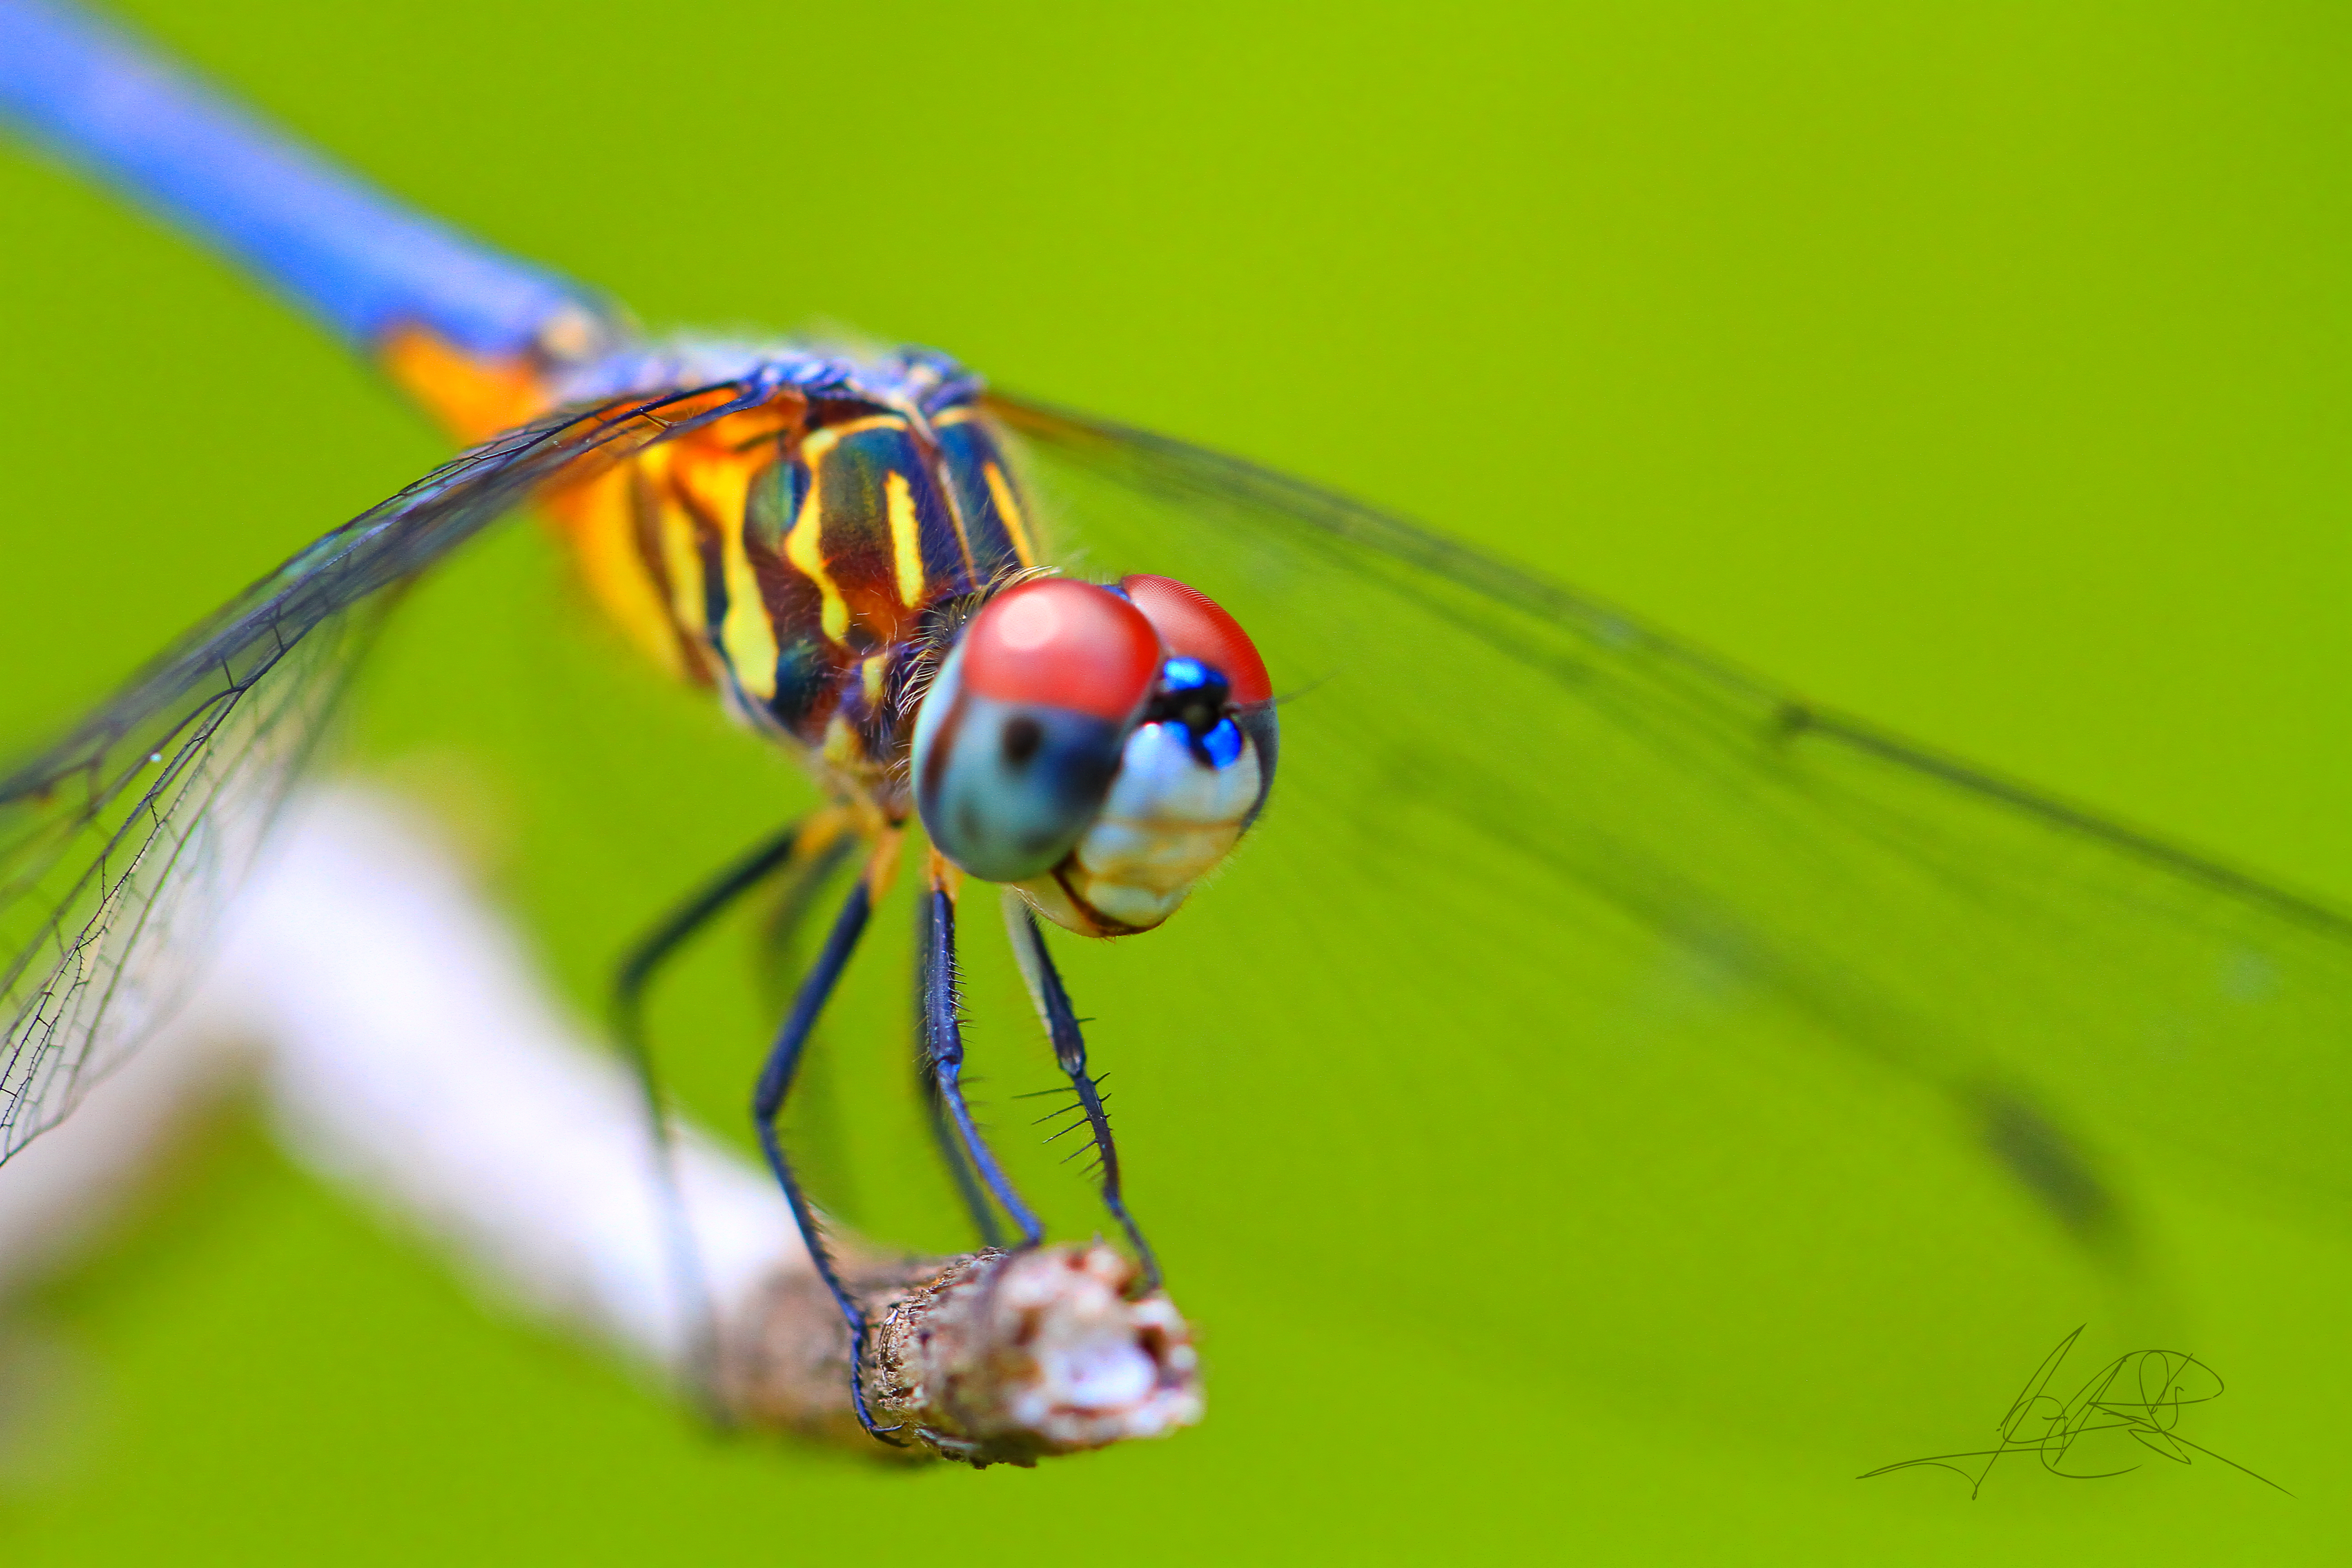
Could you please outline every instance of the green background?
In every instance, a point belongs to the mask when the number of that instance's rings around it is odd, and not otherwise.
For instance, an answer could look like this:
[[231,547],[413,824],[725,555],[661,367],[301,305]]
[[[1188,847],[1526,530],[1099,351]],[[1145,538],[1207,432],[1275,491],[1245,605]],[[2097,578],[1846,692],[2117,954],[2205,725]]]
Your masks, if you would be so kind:
[[[1549,569],[1822,698],[2231,857],[2352,897],[2340,693],[2351,674],[2345,37],[2324,8],[139,6],[136,18],[175,49],[392,190],[628,301],[649,322],[832,322],[944,345],[1005,382],[1334,481]],[[1326,1158],[1348,1172],[1429,1110],[1400,1087],[1335,1069],[1327,1107],[1287,1109],[1256,1089],[1255,1053],[1316,1044],[1206,1039],[1196,1060],[1129,1055],[1122,1129],[1155,1235],[1209,1340],[1211,1415],[1171,1442],[1018,1472],[882,1472],[839,1455],[720,1441],[584,1350],[468,1294],[426,1248],[288,1168],[233,1110],[167,1167],[118,1246],[20,1309],[16,1333],[71,1371],[49,1425],[16,1439],[0,1539],[12,1561],[834,1561],[884,1550],[1023,1560],[2316,1560],[2352,1538],[2342,1303],[2352,1224],[2148,1161],[2140,1194],[2186,1298],[2179,1321],[2232,1386],[2190,1434],[2294,1489],[2293,1500],[2214,1466],[2065,1484],[2019,1468],[1971,1503],[1935,1472],[1857,1483],[1856,1471],[1979,1440],[2050,1343],[2086,1317],[2086,1372],[2134,1345],[2075,1260],[2011,1210],[1955,1205],[1868,1090],[1817,1071],[1752,1102],[1691,1085],[1678,1112],[1616,1129],[1625,1161],[1664,1158],[1701,1173],[1726,1247],[1801,1253],[1833,1221],[1738,1165],[1759,1116],[1825,1150],[1888,1150],[1871,1202],[1941,1207],[1991,1263],[1965,1289],[1891,1290],[1884,1259],[1807,1282],[1869,1335],[1852,1362],[1802,1362],[1822,1336],[1797,1292],[1730,1300],[1670,1237],[1543,1266],[1546,1288],[1668,1302],[1632,1363],[1688,1355],[1674,1377],[1622,1366],[1533,1291],[1523,1314],[1450,1320],[1410,1237],[1356,1193],[1312,1190]],[[164,636],[430,464],[441,447],[366,368],[225,268],[72,177],[0,153],[1,724],[18,736],[99,698]],[[551,552],[510,529],[455,563],[404,610],[357,730],[363,753],[468,834],[562,982],[584,1008],[622,935],[798,795],[780,768],[661,689],[578,613]],[[1465,1208],[1575,1202],[1538,1173],[1490,1168],[1459,1118],[1424,1150]],[[736,944],[718,942],[671,1026],[730,1039],[756,1022]],[[736,1102],[749,1047],[687,1070],[713,1112]],[[891,1214],[913,1177],[857,1162],[861,1197]],[[1876,1372],[1901,1348],[1934,1341],[1916,1388]],[[1578,1093],[1580,1063],[1514,1088],[1534,1102]]]

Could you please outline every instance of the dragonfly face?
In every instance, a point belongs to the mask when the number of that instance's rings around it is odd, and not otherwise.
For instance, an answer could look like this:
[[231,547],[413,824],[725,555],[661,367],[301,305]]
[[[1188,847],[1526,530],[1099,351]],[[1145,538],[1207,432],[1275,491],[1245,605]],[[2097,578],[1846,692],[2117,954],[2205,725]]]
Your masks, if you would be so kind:
[[1267,675],[1255,647],[1233,618],[1203,595],[1165,577],[1136,575],[1111,589],[1064,579],[1035,579],[997,595],[972,619],[924,697],[916,723],[910,770],[918,812],[938,849],[971,875],[1014,885],[1055,922],[1085,935],[1121,935],[1153,928],[1172,913],[1199,879],[1223,858],[1261,809],[1272,780],[1276,747]]

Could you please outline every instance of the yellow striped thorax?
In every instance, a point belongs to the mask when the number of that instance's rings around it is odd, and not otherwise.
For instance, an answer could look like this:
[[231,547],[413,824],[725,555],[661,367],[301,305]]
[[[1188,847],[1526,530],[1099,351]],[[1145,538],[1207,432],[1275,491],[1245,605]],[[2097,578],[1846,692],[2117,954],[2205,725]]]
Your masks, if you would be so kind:
[[[730,712],[753,727],[814,753],[820,764],[897,818],[905,814],[903,693],[923,654],[947,627],[942,610],[1007,582],[1040,559],[1028,515],[1002,441],[978,406],[979,385],[930,355],[898,355],[854,367],[862,374],[782,382],[761,401],[566,484],[542,498],[543,510],[571,549],[593,594],[629,637],[676,675],[717,689]],[[413,331],[392,339],[385,351],[392,373],[465,440],[479,440],[572,400],[530,365],[486,365]]]

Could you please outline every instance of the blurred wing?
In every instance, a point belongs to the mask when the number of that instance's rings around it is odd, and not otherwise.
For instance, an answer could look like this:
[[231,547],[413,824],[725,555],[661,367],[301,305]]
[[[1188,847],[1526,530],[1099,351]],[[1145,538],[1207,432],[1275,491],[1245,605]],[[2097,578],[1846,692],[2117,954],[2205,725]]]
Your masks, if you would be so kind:
[[[1281,777],[1235,880],[1274,870],[1312,959],[1278,984],[1320,994],[1336,1038],[1415,1019],[1447,1058],[1463,1035],[1497,1046],[1530,1088],[1551,1055],[1620,1058],[1670,1038],[1743,1050],[1769,1033],[1828,1041],[1950,1101],[1976,1139],[2081,1237],[2097,1241],[2117,1224],[2116,1198],[2090,1152],[2137,1129],[2338,1201],[2352,1193],[2352,922],[2341,912],[1824,711],[1540,577],[1310,485],[1162,437],[998,396],[993,413],[1025,438],[1055,542],[1081,571],[1170,571],[1219,599],[1253,631],[1283,691]],[[1498,1160],[1512,1154],[1509,1112],[1490,1110],[1478,1133]],[[1521,1152],[1538,1164],[1558,1157],[1536,1125]]]
[[752,394],[731,383],[571,413],[516,430],[467,453],[309,546],[196,629],[56,744],[0,780],[0,1161],[65,1115],[88,1088],[140,1042],[173,1000],[221,906],[247,865],[286,785],[313,743],[355,654],[394,590],[543,488],[585,478],[642,448],[733,409]]

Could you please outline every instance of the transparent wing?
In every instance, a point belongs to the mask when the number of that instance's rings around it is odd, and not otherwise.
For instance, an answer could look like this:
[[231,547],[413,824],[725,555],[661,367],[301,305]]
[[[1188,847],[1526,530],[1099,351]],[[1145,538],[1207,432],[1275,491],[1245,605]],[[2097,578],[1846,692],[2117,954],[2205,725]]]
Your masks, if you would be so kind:
[[648,395],[527,426],[470,451],[303,550],[182,640],[57,743],[0,780],[0,1161],[65,1115],[85,1089],[136,1046],[175,998],[225,897],[241,877],[288,783],[312,744],[355,654],[394,590],[544,487],[580,480],[642,447],[729,412],[755,393],[734,384]]
[[[1259,640],[1282,691],[1282,762],[1271,807],[1228,885],[1271,880],[1255,898],[1311,958],[1278,976],[1238,977],[1239,1007],[1337,1043],[1418,1032],[1443,1068],[1384,1061],[1370,1069],[1420,1079],[1425,1121],[1475,1092],[1485,1046],[1501,1048],[1500,1089],[1580,1090],[1559,1061],[1593,1063],[1597,1081],[1634,1058],[1732,1063],[1794,1038],[1824,1045],[1947,1103],[1981,1148],[2085,1242],[2118,1241],[2121,1198],[2096,1152],[2144,1132],[2332,1202],[2352,1193],[2352,925],[2340,912],[1818,709],[1567,589],[1334,494],[1166,438],[1000,397],[995,413],[1026,439],[1055,542],[1083,570],[1168,570],[1229,606]],[[1556,1166],[1564,1104],[1551,1117],[1488,1105],[1457,1145]],[[1212,921],[1223,886],[1195,901]]]

